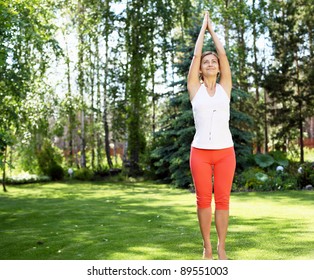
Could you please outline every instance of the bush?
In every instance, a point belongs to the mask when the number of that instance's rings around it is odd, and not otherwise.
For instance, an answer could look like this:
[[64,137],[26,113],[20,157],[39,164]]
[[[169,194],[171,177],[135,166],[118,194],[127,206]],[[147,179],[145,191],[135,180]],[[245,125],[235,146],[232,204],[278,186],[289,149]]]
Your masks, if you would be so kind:
[[299,168],[297,174],[297,184],[299,189],[301,189],[307,186],[307,185],[311,185],[314,186],[314,163],[310,163],[309,162],[302,164]]
[[253,167],[254,168],[249,168],[237,175],[234,181],[234,185],[233,186],[234,190],[241,191],[250,191],[260,189],[263,185],[263,181],[267,179],[267,175],[263,172],[263,170],[259,168]]
[[109,167],[106,166],[104,167],[103,168],[94,170],[94,173],[93,173],[95,177],[102,178],[112,175],[110,174],[110,170]]
[[40,171],[43,175],[54,176],[54,178],[58,178],[63,177],[61,170],[62,157],[58,149],[52,144],[50,140],[46,139],[45,139],[40,150],[36,153],[39,169]]
[[282,166],[286,168],[289,164],[289,160],[287,158],[286,154],[280,151],[273,151],[267,154],[257,154],[253,156],[256,165],[264,169],[265,170],[268,168],[273,168],[278,165]]
[[278,165],[285,167],[285,168],[288,167],[289,163],[289,161],[286,154],[280,151],[272,151],[268,154],[274,158],[274,162]]
[[50,177],[41,175],[41,176],[33,174],[22,173],[16,176],[11,176],[6,178],[6,183],[9,184],[15,185],[20,184],[36,183],[41,182],[47,182],[51,180]]
[[265,168],[270,166],[275,162],[272,156],[271,156],[267,154],[256,154],[255,157],[255,161],[258,166],[262,168]]
[[51,166],[50,166],[48,170],[48,174],[52,180],[56,181],[58,180],[62,180],[64,177],[64,172],[63,168],[59,165],[55,164]]
[[277,190],[292,190],[297,188],[297,180],[294,174],[290,174],[285,170],[281,171],[269,171],[268,174],[269,178],[265,184],[267,184],[267,188],[274,191]]
[[234,181],[233,190],[242,191],[264,191],[285,190],[300,189],[309,184],[313,185],[314,181],[313,167],[311,170],[306,164],[304,167],[304,173],[300,174],[298,172],[299,165],[287,159],[287,155],[280,151],[273,151],[267,154],[257,154],[247,157],[248,167],[236,176]]
[[298,185],[297,178],[294,174],[289,174],[286,170],[281,171],[271,170],[267,171],[267,172],[262,169],[257,167],[253,167],[246,170],[236,176],[234,181],[233,188],[234,191],[267,191],[286,190],[290,190],[297,189]]
[[94,174],[93,171],[87,168],[81,168],[74,172],[74,178],[78,180],[87,181],[89,181],[93,179],[94,178]]

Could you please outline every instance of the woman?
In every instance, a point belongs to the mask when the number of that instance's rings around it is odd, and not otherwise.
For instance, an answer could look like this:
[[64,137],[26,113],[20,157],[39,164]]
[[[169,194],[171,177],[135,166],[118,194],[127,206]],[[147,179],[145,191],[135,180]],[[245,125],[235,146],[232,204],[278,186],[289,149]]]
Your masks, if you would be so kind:
[[[203,22],[195,47],[194,55],[189,70],[187,85],[192,106],[196,132],[191,146],[190,165],[192,175],[196,192],[197,202],[197,211],[200,228],[203,240],[203,259],[212,259],[212,248],[210,240],[210,233],[212,213],[211,207],[212,191],[214,188],[215,212],[215,223],[218,236],[218,244],[217,246],[218,258],[222,260],[227,259],[225,248],[225,243],[228,227],[230,194],[236,163],[232,137],[229,128],[230,106],[229,108],[232,84],[230,66],[223,46],[214,31],[209,18],[208,12],[206,11]],[[214,42],[217,53],[209,52],[202,53],[205,31],[208,30]],[[215,82],[220,74],[219,83]]]

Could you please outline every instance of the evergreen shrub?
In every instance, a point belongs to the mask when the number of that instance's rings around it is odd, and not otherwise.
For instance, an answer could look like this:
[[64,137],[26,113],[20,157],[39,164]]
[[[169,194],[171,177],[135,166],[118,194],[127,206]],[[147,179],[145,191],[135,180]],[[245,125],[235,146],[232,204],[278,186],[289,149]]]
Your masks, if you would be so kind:
[[56,164],[49,166],[48,173],[47,175],[52,179],[50,180],[56,181],[61,180],[63,179],[65,174],[64,175],[64,171],[63,169],[60,165]]
[[64,175],[64,172],[61,166],[62,160],[62,156],[58,148],[54,146],[50,140],[46,139],[43,142],[41,149],[38,151],[36,155],[38,163],[38,166],[41,174],[51,177],[52,180],[59,180],[63,179]]

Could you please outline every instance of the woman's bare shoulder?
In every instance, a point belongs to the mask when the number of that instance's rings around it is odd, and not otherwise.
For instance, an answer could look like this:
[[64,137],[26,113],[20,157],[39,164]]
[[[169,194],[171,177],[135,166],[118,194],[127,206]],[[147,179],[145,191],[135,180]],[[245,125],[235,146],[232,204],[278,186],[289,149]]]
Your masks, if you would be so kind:
[[200,89],[202,85],[200,82],[198,85],[188,86],[188,90],[191,103],[192,101]]

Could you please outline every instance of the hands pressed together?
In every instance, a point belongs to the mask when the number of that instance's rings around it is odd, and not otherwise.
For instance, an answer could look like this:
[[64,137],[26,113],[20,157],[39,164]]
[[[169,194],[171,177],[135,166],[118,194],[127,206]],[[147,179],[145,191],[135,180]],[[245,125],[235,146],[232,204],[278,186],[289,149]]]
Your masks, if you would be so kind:
[[213,30],[212,29],[212,24],[209,16],[209,12],[207,11],[206,11],[204,16],[203,25],[202,27],[205,29],[207,29],[209,31]]

